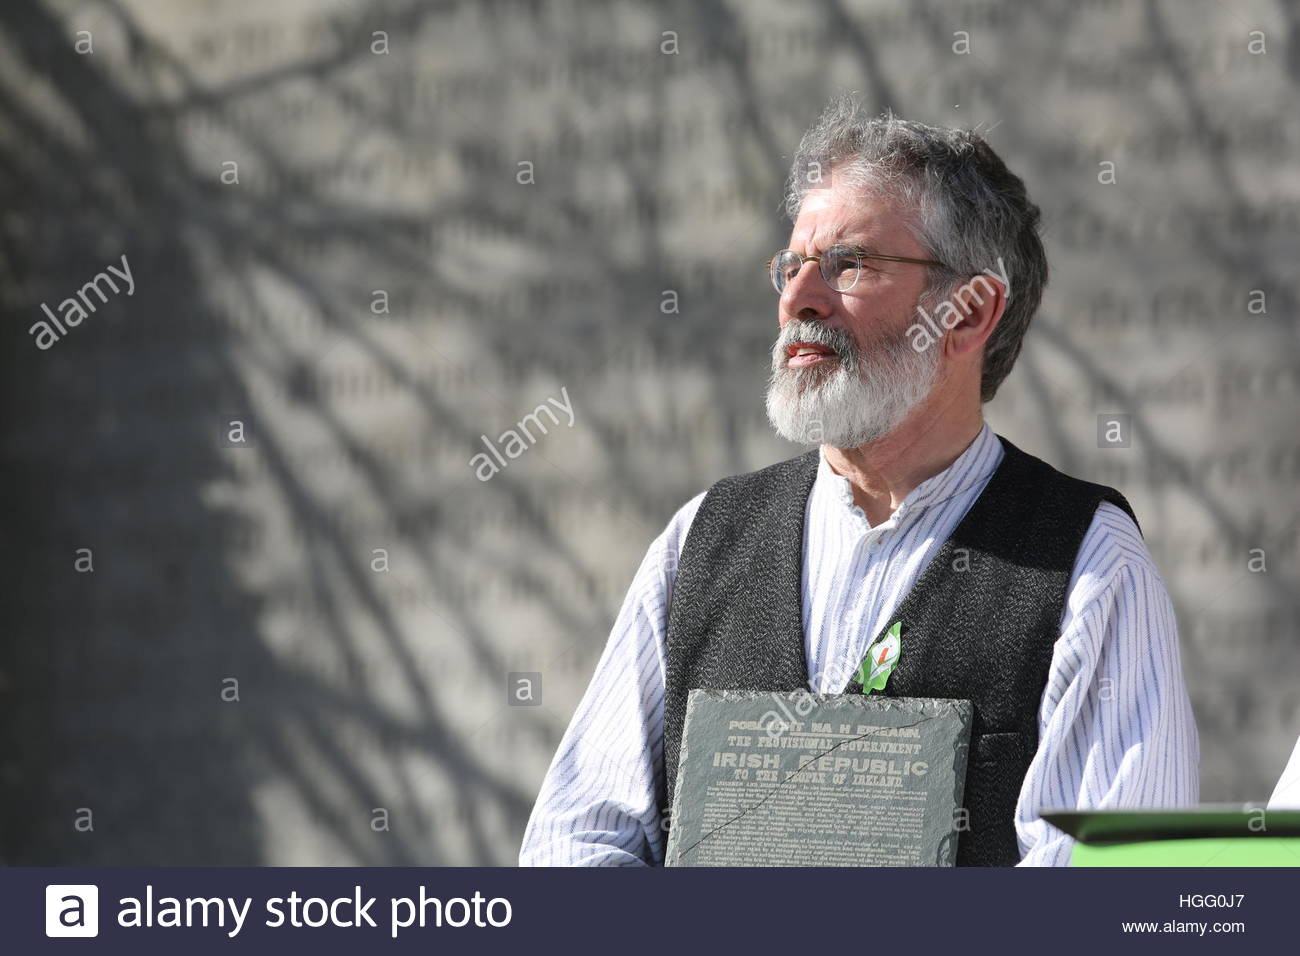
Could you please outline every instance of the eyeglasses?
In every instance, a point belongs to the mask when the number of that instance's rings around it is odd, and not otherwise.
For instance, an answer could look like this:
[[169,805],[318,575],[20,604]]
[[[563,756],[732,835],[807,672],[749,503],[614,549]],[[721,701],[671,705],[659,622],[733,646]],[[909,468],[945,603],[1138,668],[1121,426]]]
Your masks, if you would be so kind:
[[768,262],[768,270],[773,286],[779,295],[807,261],[818,261],[822,278],[833,289],[840,292],[850,291],[856,283],[863,268],[863,261],[870,259],[927,265],[946,268],[945,264],[938,261],[871,253],[860,247],[836,243],[819,256],[802,256],[790,249],[780,251]]

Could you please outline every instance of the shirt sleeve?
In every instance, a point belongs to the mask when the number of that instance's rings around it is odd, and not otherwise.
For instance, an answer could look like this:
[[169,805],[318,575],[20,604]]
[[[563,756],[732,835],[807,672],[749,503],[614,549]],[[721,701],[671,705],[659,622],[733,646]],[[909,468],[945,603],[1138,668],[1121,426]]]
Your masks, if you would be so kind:
[[1016,826],[1024,866],[1068,866],[1074,841],[1038,817],[1039,810],[1049,807],[1083,809],[1188,806],[1199,801],[1199,739],[1181,667],[1176,621],[1169,595],[1134,523],[1120,508],[1103,502],[1079,550],[1039,715],[1039,747],[1027,773],[1017,805]]
[[685,504],[649,548],[631,584],[590,683],[562,739],[548,771],[528,823],[518,859],[521,866],[649,866],[662,864],[664,846],[656,786],[662,770],[664,659],[667,610],[681,548],[704,492]]

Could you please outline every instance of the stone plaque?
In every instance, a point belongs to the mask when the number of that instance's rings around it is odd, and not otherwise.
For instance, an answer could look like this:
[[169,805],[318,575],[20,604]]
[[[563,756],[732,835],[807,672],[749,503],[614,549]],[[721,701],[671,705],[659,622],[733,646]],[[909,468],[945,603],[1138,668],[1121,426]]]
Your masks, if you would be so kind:
[[952,824],[963,793],[973,707],[969,701],[856,695],[697,690],[690,691],[665,864],[671,866],[951,866],[955,863],[958,835]]

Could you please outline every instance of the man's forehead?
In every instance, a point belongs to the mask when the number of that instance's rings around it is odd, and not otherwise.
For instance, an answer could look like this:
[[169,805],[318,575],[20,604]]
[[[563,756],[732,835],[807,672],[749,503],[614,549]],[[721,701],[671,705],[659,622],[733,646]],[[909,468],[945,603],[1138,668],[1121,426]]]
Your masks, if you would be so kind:
[[899,215],[895,205],[882,197],[862,191],[829,190],[810,190],[806,195],[791,234],[792,245],[798,243],[822,249],[836,241],[854,239],[864,240],[894,230],[899,224]]

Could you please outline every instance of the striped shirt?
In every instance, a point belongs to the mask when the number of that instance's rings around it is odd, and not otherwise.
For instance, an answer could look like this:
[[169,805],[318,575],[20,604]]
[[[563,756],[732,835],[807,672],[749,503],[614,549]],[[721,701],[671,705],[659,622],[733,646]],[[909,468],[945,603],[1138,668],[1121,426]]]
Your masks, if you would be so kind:
[[[1181,670],[1175,617],[1167,591],[1134,523],[1121,509],[1103,501],[1079,547],[1038,717],[1039,744],[1019,793],[1015,823],[1023,865],[1067,865],[1073,841],[1036,816],[1045,807],[1106,808],[1192,806],[1199,798],[1199,739]],[[704,492],[683,505],[649,549],[635,576],[595,671],[546,775],[522,842],[519,865],[662,865],[665,840],[655,789],[663,769],[663,714],[667,612],[680,551]],[[888,519],[873,527],[853,500],[850,481],[832,471],[823,454],[807,504],[803,549],[802,622],[812,692],[837,693],[929,561],[981,493],[1005,453],[988,424],[950,467],[915,487]]]

